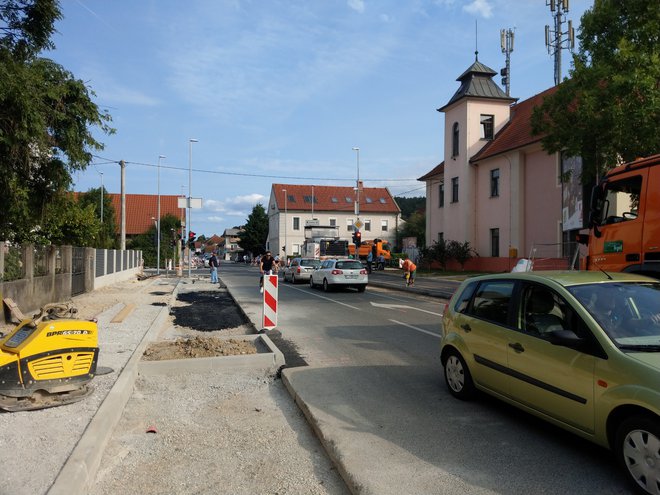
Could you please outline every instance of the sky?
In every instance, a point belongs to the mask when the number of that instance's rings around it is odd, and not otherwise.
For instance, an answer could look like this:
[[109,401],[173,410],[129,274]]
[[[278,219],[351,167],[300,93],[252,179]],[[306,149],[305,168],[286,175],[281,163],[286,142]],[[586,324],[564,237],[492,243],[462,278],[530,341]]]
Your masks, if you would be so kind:
[[[455,79],[474,62],[476,48],[479,61],[498,72],[506,63],[500,45],[500,29],[515,29],[515,43],[511,58],[511,96],[524,100],[554,85],[553,59],[545,47],[545,25],[554,22],[545,0],[182,0],[61,0],[63,19],[56,23],[55,49],[44,53],[87,84],[99,109],[109,111],[116,134],[106,135],[94,128],[94,136],[105,145],[85,171],[73,175],[75,192],[103,186],[109,193],[120,193],[120,160],[127,162],[125,185],[127,194],[182,195],[202,199],[202,208],[192,211],[192,230],[207,237],[244,223],[256,204],[268,205],[272,183],[354,186],[358,170],[366,187],[387,187],[394,196],[425,196],[425,184],[417,180],[443,160],[444,115],[435,110],[448,102],[460,85]],[[571,0],[568,14],[578,34],[580,17],[593,1]],[[562,75],[566,77],[570,58],[564,50]],[[499,75],[493,79],[503,88]]]

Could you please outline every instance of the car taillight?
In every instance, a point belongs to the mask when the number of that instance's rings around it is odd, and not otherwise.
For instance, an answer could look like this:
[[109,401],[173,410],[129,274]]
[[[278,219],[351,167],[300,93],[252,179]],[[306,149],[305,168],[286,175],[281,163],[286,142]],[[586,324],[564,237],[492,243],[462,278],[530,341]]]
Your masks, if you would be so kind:
[[299,266],[297,269],[297,273],[300,274],[301,273],[301,269]]
[[331,273],[333,275],[338,275],[343,274],[343,270],[333,269]]
[[366,269],[364,269],[360,271],[361,276],[362,275],[366,275],[367,273]]

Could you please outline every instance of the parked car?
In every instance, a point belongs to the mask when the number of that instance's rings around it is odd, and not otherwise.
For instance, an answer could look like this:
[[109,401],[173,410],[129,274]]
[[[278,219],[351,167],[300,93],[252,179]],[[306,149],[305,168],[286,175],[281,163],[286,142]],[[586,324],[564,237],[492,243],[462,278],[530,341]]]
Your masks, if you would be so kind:
[[300,281],[308,282],[312,272],[321,265],[321,261],[313,258],[302,258],[298,257],[291,260],[289,266],[284,269],[284,281],[290,281],[295,284]]
[[443,335],[441,343],[441,359],[449,392],[458,399],[472,399],[476,390],[483,391],[571,432],[612,450],[637,490],[656,494],[660,485],[660,306],[660,281],[630,273],[579,272],[528,272],[474,277],[463,282],[446,307],[443,317]]
[[326,292],[335,287],[341,286],[346,287],[354,287],[360,292],[364,292],[368,283],[368,277],[367,272],[363,265],[358,260],[344,259],[327,259],[322,262],[320,267],[316,269],[311,273],[309,281],[312,288],[321,285]]

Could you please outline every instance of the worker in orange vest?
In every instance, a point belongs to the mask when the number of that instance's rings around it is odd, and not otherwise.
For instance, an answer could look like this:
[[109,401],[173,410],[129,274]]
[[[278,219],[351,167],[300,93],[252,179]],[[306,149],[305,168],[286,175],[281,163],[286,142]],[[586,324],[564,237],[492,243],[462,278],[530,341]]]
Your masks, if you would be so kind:
[[414,286],[414,278],[417,266],[409,259],[405,259],[401,265],[401,267],[405,273],[406,282],[408,286]]

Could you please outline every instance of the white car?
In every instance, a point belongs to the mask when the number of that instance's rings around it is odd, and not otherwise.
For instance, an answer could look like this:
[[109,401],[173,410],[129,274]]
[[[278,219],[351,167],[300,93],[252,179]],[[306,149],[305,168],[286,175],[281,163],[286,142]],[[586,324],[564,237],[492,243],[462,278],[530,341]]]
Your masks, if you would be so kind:
[[321,261],[313,258],[294,258],[284,271],[284,281],[290,281],[295,284],[300,281],[309,281],[312,272],[321,265]]
[[332,288],[341,286],[346,287],[354,287],[360,292],[364,291],[368,283],[368,276],[366,270],[359,260],[347,259],[329,259],[323,261],[320,267],[313,272],[310,277],[310,287],[315,287],[321,285],[326,292]]

